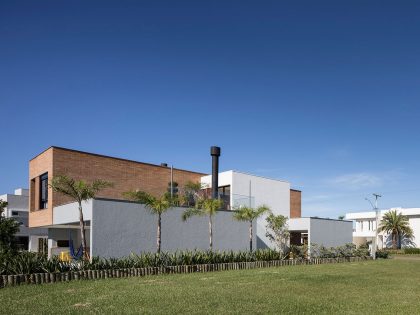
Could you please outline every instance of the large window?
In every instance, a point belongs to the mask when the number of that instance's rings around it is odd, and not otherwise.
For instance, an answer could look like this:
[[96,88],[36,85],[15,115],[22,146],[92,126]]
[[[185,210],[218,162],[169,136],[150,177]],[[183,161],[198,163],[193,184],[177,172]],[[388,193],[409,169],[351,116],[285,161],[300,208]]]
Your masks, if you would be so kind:
[[48,206],[48,173],[46,173],[40,176],[40,199],[39,197],[40,203],[40,209],[46,209]]

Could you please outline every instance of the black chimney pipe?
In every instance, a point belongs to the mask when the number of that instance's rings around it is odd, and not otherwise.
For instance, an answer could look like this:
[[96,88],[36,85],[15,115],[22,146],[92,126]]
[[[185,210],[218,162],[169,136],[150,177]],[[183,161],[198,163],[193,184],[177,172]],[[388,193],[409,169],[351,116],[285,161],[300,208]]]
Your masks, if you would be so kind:
[[217,199],[218,197],[218,184],[219,164],[219,157],[221,153],[221,151],[220,147],[214,146],[212,146],[210,151],[212,158],[212,198]]

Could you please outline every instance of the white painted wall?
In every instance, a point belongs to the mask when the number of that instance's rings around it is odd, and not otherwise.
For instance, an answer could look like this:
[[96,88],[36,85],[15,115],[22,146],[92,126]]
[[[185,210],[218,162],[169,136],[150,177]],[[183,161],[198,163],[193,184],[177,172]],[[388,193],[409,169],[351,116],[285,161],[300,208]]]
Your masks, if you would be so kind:
[[[290,217],[290,183],[286,181],[272,179],[232,170],[219,173],[219,186],[231,185],[231,205],[234,207],[242,204],[246,204],[250,201],[252,207],[257,207],[263,205],[268,205],[274,214]],[[257,220],[257,248],[271,247],[270,241],[266,238],[266,226],[265,215]],[[211,188],[211,174],[201,178],[201,183]],[[251,183],[251,197],[249,199],[250,185]]]
[[[79,221],[79,215],[78,204],[75,202],[70,203],[54,207],[53,212],[53,225],[67,224],[76,222],[78,225]],[[82,203],[84,220],[89,222],[92,218],[92,200],[87,201]]]
[[[156,251],[157,216],[152,214],[142,205],[130,202],[97,199],[93,200],[93,217],[91,229],[92,241],[91,256],[116,257],[126,256],[131,253],[152,252]],[[185,222],[182,221],[182,213],[187,209],[177,207],[170,210],[162,215],[162,251],[168,251],[202,249],[206,251],[209,247],[208,216],[193,217]],[[249,250],[248,227],[248,222],[240,222],[234,219],[231,211],[219,211],[213,218],[213,250]]]
[[306,231],[308,234],[308,243],[313,244],[322,245],[326,247],[332,247],[341,246],[352,242],[352,227],[353,223],[350,221],[326,219],[322,218],[293,218],[289,220],[289,231],[294,231],[299,232]]

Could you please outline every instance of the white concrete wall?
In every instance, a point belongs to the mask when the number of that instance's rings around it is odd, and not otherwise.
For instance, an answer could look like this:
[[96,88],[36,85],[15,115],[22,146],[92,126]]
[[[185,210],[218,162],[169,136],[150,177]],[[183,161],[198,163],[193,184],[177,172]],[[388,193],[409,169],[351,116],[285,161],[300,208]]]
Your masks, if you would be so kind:
[[[274,214],[290,217],[290,183],[286,181],[272,179],[236,171],[226,171],[219,174],[219,186],[231,185],[231,206],[234,207],[241,204],[248,205],[250,201],[252,207],[257,207],[263,205],[268,205]],[[257,248],[273,247],[265,235],[266,231],[266,216],[263,216],[257,220]],[[211,175],[202,177],[201,182],[211,188]],[[250,194],[250,183],[251,185],[251,198],[249,198]]]
[[[91,229],[92,241],[91,253],[93,256],[112,257],[126,256],[131,253],[152,252],[156,251],[157,216],[150,214],[144,206],[135,203],[98,199],[93,201],[93,216]],[[181,216],[185,208],[175,208],[162,215],[162,251],[168,251],[202,249],[206,251],[209,247],[208,216],[200,217],[194,217],[183,223]],[[248,223],[234,220],[230,211],[221,211],[214,217],[213,232],[213,250],[245,250],[249,249],[248,228]]]
[[347,243],[352,243],[352,235],[353,223],[350,221],[325,219],[311,218],[309,235],[308,240],[309,243],[312,244],[322,245],[326,247],[333,247],[345,245]]
[[409,223],[411,228],[412,228],[414,236],[413,241],[415,244],[415,246],[419,248],[420,246],[420,215],[416,216],[410,216],[409,219]]
[[[290,183],[283,181],[271,179],[234,171],[233,174],[232,186],[231,191],[233,195],[238,195],[249,196],[249,186],[251,182],[251,196],[255,207],[266,205],[271,209],[274,214],[290,217]],[[257,244],[258,248],[273,247],[265,235],[266,233],[266,216],[262,216],[257,221]]]
[[[53,225],[67,224],[75,222],[78,224],[79,222],[79,215],[78,204],[75,202],[70,203],[54,207],[53,212]],[[89,222],[92,218],[92,200],[88,200],[90,201],[83,202],[82,205],[84,220]]]

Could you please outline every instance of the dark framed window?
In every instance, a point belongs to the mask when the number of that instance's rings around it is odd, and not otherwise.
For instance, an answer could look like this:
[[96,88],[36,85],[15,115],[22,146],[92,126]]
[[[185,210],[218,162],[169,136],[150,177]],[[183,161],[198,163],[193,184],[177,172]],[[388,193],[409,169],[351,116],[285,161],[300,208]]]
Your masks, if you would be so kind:
[[219,196],[230,196],[230,185],[226,186],[222,186],[218,188]]
[[12,216],[18,216],[19,214],[19,212],[17,211],[12,211]]
[[40,209],[46,209],[48,206],[48,173],[46,173],[40,176],[40,191],[39,189],[40,194],[39,198],[40,202]]
[[57,247],[69,247],[69,240],[57,240]]

